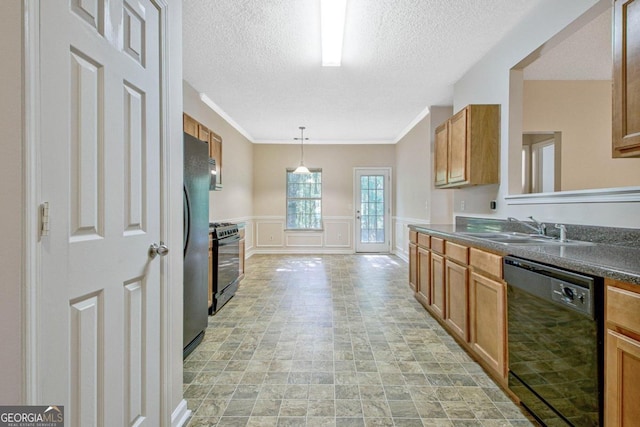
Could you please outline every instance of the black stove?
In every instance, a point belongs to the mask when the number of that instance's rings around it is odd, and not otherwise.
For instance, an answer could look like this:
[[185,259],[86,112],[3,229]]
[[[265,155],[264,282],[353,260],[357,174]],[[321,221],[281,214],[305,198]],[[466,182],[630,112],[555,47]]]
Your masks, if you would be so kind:
[[239,277],[239,245],[240,237],[238,225],[233,223],[216,223],[209,223],[209,229],[212,236],[213,246],[212,261],[212,281],[211,285],[213,297],[212,305],[209,310],[209,314],[215,314],[235,293],[238,287]]

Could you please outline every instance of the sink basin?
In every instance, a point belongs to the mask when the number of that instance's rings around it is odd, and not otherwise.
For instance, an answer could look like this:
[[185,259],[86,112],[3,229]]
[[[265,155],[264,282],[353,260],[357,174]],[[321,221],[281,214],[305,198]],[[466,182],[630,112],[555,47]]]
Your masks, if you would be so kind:
[[512,232],[463,232],[459,234],[489,240],[498,243],[508,245],[533,245],[537,246],[544,245],[560,246],[565,245],[569,246],[582,245],[592,245],[594,243],[574,240],[561,241],[553,237],[531,234]]

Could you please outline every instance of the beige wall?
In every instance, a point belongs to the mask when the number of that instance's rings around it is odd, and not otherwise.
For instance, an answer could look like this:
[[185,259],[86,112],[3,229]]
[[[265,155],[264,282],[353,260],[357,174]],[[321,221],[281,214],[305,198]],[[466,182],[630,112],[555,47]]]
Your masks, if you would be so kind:
[[299,145],[291,144],[256,144],[254,148],[254,179],[253,183],[256,236],[255,248],[264,251],[324,251],[349,252],[353,250],[353,218],[354,212],[353,167],[393,167],[395,163],[395,145],[306,145],[304,151],[305,164],[311,168],[323,168],[323,206],[324,232],[285,232],[286,198],[286,169],[296,167],[300,161]]
[[5,405],[23,403],[23,357],[22,299],[21,290],[24,278],[22,272],[23,265],[24,189],[23,183],[22,130],[22,71],[21,2],[15,1],[0,2],[0,51],[4,57],[0,68],[0,142],[0,198],[2,205],[0,209],[0,233],[2,240],[0,247],[0,344],[0,404]]
[[429,211],[431,191],[432,161],[430,115],[427,115],[396,144],[396,178],[395,182],[396,192],[396,209],[395,214],[398,219],[414,219],[423,222],[429,222]]
[[611,100],[611,81],[524,81],[523,132],[544,131],[562,131],[561,190],[575,190],[629,186],[640,184],[640,159],[612,159],[611,154],[611,119],[612,115]]
[[408,258],[408,225],[418,223],[449,223],[452,219],[452,190],[435,189],[433,172],[435,129],[452,115],[452,108],[448,106],[431,106],[428,115],[424,118],[396,144],[396,179],[395,183],[396,193],[396,215],[394,221],[394,243],[395,253],[404,258]]
[[[543,221],[637,228],[640,215],[640,203],[624,201],[607,201],[599,199],[599,195],[584,199],[583,203],[568,203],[549,199],[543,202],[532,199],[520,204],[506,197],[512,192],[520,186],[521,173],[520,158],[521,153],[522,125],[521,121],[509,119],[519,115],[518,106],[511,104],[510,91],[512,84],[517,92],[516,80],[521,79],[522,72],[511,72],[512,68],[553,36],[594,6],[591,16],[598,16],[612,3],[607,0],[576,0],[569,2],[559,2],[555,0],[542,0],[516,28],[454,84],[454,110],[458,110],[469,104],[501,104],[501,145],[500,184],[496,186],[481,186],[458,190],[454,194],[454,214],[504,218],[509,216],[522,217],[532,215]],[[487,208],[492,198],[498,200],[498,208],[494,213]],[[610,153],[602,159],[602,163],[608,161]],[[461,204],[464,200],[466,209],[462,211]]]
[[253,209],[253,144],[218,114],[201,101],[198,92],[186,82],[183,82],[184,111],[191,116],[221,136],[223,140],[222,147],[222,176],[223,190],[210,192],[210,210],[209,217],[211,221],[242,220],[252,215]]

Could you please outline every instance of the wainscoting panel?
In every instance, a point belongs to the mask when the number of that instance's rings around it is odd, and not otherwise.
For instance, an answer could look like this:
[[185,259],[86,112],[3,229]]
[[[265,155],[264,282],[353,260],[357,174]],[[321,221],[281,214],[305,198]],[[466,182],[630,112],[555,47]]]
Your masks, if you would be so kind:
[[322,234],[319,232],[302,232],[298,233],[290,232],[285,232],[286,244],[287,247],[301,247],[305,248],[314,247],[319,248],[323,247],[323,243]]
[[347,219],[324,220],[324,227],[325,247],[340,248],[352,248],[352,229],[351,225],[353,220],[351,218]]
[[256,247],[260,248],[263,247],[284,247],[284,228],[285,224],[284,219],[280,220],[256,220]]
[[409,227],[408,226],[412,224],[424,224],[429,222],[424,219],[393,217],[392,220],[395,237],[394,254],[408,262]]

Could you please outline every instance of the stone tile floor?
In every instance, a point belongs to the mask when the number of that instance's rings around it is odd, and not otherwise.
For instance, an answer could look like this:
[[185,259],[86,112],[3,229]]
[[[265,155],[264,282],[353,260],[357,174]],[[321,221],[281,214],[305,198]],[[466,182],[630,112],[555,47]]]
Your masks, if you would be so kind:
[[486,426],[532,426],[526,416],[422,307],[414,298],[407,284],[408,266],[404,261],[391,255],[254,255],[246,263],[246,276],[234,298],[214,316],[210,317],[204,341],[184,362],[184,395],[193,414],[188,426]]

